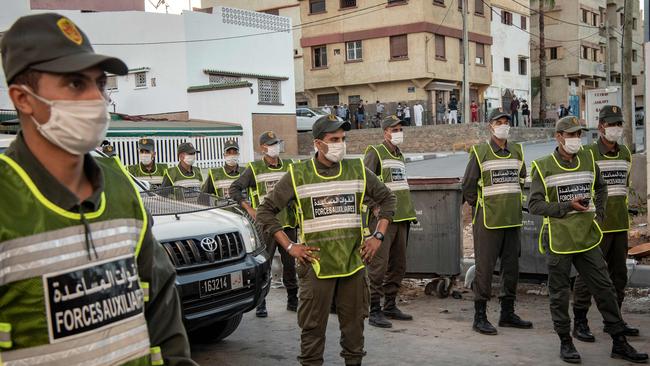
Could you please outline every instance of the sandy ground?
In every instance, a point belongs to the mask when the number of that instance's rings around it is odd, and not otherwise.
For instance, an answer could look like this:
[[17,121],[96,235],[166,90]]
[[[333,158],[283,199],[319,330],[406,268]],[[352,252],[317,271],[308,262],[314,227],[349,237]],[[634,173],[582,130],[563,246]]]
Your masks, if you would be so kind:
[[[393,329],[385,330],[366,325],[365,338],[367,355],[364,359],[365,365],[555,365],[567,365],[559,360],[559,342],[552,328],[545,288],[539,285],[521,285],[517,309],[521,316],[534,322],[534,330],[499,328],[499,336],[489,336],[481,335],[471,330],[473,312],[472,293],[461,289],[462,299],[447,298],[443,299],[425,295],[423,289],[425,281],[407,280],[402,295],[401,309],[414,315],[415,321],[394,323]],[[226,340],[216,344],[193,344],[193,357],[203,365],[295,365],[299,347],[300,330],[296,323],[296,314],[285,310],[285,296],[284,289],[272,289],[268,298],[269,318],[263,319],[256,318],[253,313],[246,314],[238,330]],[[632,289],[623,307],[624,316],[627,322],[641,328],[642,336],[630,339],[635,348],[650,352],[650,296],[647,289]],[[576,341],[576,346],[581,353],[584,365],[627,365],[624,361],[609,358],[611,343],[609,336],[603,333],[600,316],[594,308],[590,313],[591,327],[597,338],[597,342],[589,344]],[[341,365],[338,325],[336,315],[330,315],[325,354],[325,365]],[[498,318],[498,306],[496,300],[489,304],[489,319],[496,325]]]

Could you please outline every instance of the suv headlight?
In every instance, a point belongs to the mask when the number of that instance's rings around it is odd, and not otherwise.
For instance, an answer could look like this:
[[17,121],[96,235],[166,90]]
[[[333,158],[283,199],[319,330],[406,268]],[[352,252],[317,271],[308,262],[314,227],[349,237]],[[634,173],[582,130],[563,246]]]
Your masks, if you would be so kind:
[[248,253],[253,253],[261,251],[261,249],[264,249],[264,246],[262,242],[259,238],[256,230],[250,220],[245,217],[240,217],[243,225],[246,230],[242,235],[247,243],[246,248]]

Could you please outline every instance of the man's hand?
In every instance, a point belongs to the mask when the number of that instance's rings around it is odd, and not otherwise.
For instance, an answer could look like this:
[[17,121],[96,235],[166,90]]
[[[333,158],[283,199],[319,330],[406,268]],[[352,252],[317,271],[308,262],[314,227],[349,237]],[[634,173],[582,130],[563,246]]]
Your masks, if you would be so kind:
[[360,250],[364,263],[369,263],[372,259],[380,247],[382,242],[378,239],[374,237],[371,237],[366,239],[363,245]]
[[246,209],[247,213],[251,216],[253,220],[256,220],[256,210],[250,206],[249,205]]
[[291,256],[297,259],[301,264],[306,265],[307,263],[311,263],[320,258],[314,255],[314,252],[319,252],[321,248],[307,246],[302,244],[298,244],[294,243],[291,248],[288,252]]
[[582,206],[581,201],[585,199],[582,197],[576,197],[578,198],[574,198],[571,202],[571,206],[573,210],[578,211],[587,211],[588,209],[588,207]]

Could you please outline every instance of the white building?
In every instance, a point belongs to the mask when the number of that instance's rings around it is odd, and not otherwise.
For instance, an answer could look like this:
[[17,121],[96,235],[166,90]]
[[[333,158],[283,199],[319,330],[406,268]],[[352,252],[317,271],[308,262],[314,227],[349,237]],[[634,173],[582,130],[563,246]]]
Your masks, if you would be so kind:
[[[493,40],[491,49],[493,70],[492,71],[492,83],[485,93],[485,99],[488,104],[488,110],[495,108],[502,107],[504,111],[510,111],[510,103],[513,97],[525,99],[531,105],[530,33],[525,32],[530,30],[530,18],[528,9],[509,0],[492,0],[491,33]],[[520,0],[519,3],[529,6],[529,1]]]
[[[112,111],[123,114],[162,117],[177,121],[202,120],[241,125],[242,135],[242,158],[247,161],[253,159],[253,150],[258,145],[257,138],[263,131],[273,130],[285,140],[285,150],[290,153],[297,153],[294,87],[293,43],[290,18],[218,6],[211,14],[199,12],[185,12],[179,15],[139,12],[135,11],[84,13],[76,11],[60,11],[72,20],[87,34],[94,46],[96,52],[116,56],[125,61],[131,70],[127,76],[109,76],[107,87]],[[21,0],[4,7],[0,19],[0,32],[6,31],[18,17],[30,13],[28,1]],[[0,73],[0,109],[13,108],[6,94],[5,76]]]

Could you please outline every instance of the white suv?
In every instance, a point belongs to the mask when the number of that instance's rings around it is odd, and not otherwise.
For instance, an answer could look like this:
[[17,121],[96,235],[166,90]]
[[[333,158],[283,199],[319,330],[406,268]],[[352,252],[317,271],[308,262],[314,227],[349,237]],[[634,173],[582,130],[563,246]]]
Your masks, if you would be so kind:
[[[303,107],[299,107],[296,109],[297,131],[301,132],[304,131],[311,131],[313,125],[316,121],[319,118],[327,114],[319,108]],[[343,120],[339,117],[337,117],[338,120]]]

